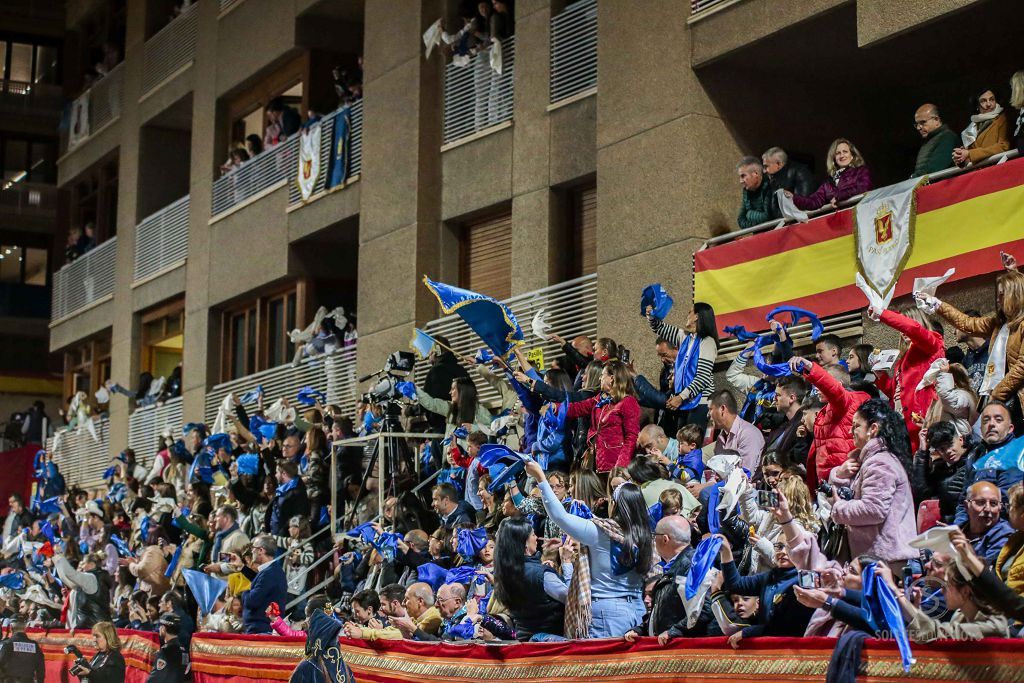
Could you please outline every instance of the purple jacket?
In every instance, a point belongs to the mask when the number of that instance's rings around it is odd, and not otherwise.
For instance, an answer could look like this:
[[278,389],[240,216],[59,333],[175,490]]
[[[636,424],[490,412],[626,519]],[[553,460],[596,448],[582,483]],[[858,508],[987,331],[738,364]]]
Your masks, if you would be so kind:
[[823,182],[814,193],[806,197],[795,195],[793,197],[794,204],[799,208],[805,210],[814,210],[829,204],[833,198],[840,202],[862,193],[866,192],[872,188],[871,172],[867,166],[848,168],[840,175],[838,185],[830,178]]
[[854,499],[849,501],[839,500],[833,505],[831,515],[833,520],[846,526],[852,558],[867,553],[889,562],[912,559],[918,555],[917,550],[909,546],[909,542],[917,535],[912,492],[907,475],[900,461],[886,449],[884,442],[876,438],[868,442],[862,449],[851,452],[850,457],[860,462],[860,468],[851,483],[840,476],[837,467],[830,475],[833,484],[850,485],[855,493]]

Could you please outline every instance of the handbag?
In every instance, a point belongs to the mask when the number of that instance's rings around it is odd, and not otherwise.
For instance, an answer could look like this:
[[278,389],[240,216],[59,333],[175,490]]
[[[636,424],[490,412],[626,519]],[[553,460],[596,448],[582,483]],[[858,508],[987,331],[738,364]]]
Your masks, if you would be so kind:
[[823,554],[830,559],[835,561],[841,564],[850,561],[850,551],[847,532],[847,528],[843,525],[829,520],[823,528],[822,532],[823,536],[821,547]]
[[617,405],[613,404],[612,408],[603,413],[592,436],[588,437],[586,447],[576,460],[576,465],[574,469],[588,469],[596,472],[596,461],[597,439],[602,426],[612,412],[616,409]]

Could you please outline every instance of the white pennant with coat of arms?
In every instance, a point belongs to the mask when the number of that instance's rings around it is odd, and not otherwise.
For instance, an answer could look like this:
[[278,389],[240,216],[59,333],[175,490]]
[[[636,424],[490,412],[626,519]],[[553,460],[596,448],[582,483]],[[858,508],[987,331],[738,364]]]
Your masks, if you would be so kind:
[[915,178],[900,183],[868,192],[854,208],[854,232],[857,251],[858,267],[869,287],[883,297],[894,287],[911,253],[916,215],[916,192],[919,186],[927,182],[927,178]]
[[303,201],[308,200],[312,193],[320,173],[320,154],[321,124],[317,123],[313,126],[304,130],[301,135],[299,146],[297,182]]

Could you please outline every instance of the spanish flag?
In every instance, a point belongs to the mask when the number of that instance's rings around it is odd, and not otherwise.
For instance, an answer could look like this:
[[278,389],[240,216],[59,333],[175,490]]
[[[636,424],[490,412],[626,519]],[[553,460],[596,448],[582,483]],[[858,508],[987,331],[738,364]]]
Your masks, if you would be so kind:
[[[743,325],[750,330],[766,329],[765,315],[779,304],[792,304],[824,316],[865,308],[866,302],[854,283],[857,266],[853,211],[848,209],[778,230],[765,232],[698,252],[695,257],[694,282],[695,300],[712,304],[719,326]],[[914,278],[935,275],[955,266],[951,282],[1001,270],[1000,250],[1024,257],[1024,157],[921,187],[917,195],[917,215],[910,256],[896,289],[895,296],[910,294]]]

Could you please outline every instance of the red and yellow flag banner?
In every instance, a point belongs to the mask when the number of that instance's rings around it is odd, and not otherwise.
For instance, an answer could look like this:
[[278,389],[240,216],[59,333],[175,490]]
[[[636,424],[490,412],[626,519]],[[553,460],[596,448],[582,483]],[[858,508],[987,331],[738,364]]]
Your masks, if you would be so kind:
[[[778,305],[791,304],[825,316],[864,308],[867,302],[854,284],[857,265],[853,212],[849,209],[700,251],[695,256],[695,300],[712,304],[720,327],[742,324],[750,331],[767,329],[765,314]],[[940,275],[952,266],[957,269],[950,282],[1001,270],[1000,250],[1024,257],[1024,158],[1017,159],[928,185],[918,190],[915,234],[909,257],[894,296],[909,295],[915,277]]]

